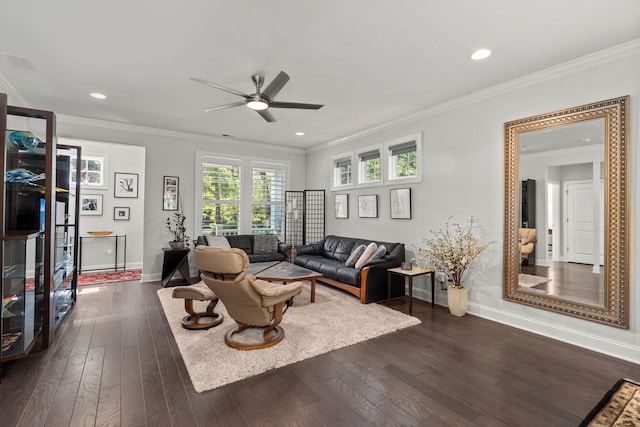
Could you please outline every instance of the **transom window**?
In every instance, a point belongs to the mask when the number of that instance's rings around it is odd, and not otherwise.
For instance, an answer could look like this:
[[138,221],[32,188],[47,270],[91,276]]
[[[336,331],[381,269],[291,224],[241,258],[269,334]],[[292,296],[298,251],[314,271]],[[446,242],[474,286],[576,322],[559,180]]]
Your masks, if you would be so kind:
[[398,182],[417,182],[421,180],[422,171],[421,170],[422,145],[421,134],[418,134],[386,142],[385,144],[387,155],[387,179],[389,183]]
[[350,185],[352,182],[352,162],[350,158],[346,159],[342,159],[338,160],[334,163],[334,186],[341,186]]
[[359,183],[375,183],[381,181],[381,161],[379,148],[374,150],[370,150],[359,154]]

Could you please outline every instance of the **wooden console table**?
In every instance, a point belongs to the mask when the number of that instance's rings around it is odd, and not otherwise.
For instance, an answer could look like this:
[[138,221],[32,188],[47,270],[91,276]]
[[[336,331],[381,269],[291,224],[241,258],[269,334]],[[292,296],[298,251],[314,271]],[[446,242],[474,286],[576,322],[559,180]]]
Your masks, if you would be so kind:
[[178,272],[187,283],[187,284],[191,284],[188,259],[188,255],[191,249],[187,248],[179,249],[167,248],[163,248],[164,255],[161,284],[162,282],[163,287],[168,287],[167,286],[176,272]]

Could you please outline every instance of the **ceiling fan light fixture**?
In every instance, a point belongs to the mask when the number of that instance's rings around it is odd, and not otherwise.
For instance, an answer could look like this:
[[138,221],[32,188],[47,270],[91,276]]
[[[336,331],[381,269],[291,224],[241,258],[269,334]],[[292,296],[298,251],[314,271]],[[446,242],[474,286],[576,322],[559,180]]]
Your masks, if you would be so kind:
[[255,111],[260,111],[265,110],[269,107],[268,103],[263,100],[259,98],[255,98],[247,102],[247,107]]

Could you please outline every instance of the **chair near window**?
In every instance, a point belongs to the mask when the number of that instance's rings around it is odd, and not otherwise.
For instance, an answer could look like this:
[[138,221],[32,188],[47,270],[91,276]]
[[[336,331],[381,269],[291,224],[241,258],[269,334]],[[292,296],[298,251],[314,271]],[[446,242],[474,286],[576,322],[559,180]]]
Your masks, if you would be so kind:
[[[281,341],[284,337],[284,331],[280,325],[285,311],[292,303],[294,296],[300,294],[302,282],[295,282],[284,285],[267,282],[248,275],[249,261],[247,254],[241,249],[233,248],[229,249],[221,248],[198,246],[195,255],[195,265],[201,272],[201,277],[204,282],[216,295],[220,299],[227,309],[229,316],[236,321],[238,327],[233,327],[225,334],[225,344],[236,349],[247,350],[260,349],[270,347]],[[252,328],[262,330],[262,340],[255,342],[241,342],[233,335]]]

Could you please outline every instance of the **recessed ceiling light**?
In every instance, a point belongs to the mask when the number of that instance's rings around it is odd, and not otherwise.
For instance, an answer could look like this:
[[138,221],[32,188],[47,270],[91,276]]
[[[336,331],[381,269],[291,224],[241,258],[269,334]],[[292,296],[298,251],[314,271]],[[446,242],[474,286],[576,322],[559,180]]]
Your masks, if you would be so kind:
[[296,132],[295,135],[299,136],[303,136],[306,134],[303,132]]
[[95,93],[90,93],[90,96],[95,98],[98,99],[106,99],[107,97],[107,96],[101,93],[93,92]]
[[492,52],[488,49],[484,48],[483,49],[479,49],[474,52],[470,57],[474,60],[481,60],[486,58],[490,56]]

